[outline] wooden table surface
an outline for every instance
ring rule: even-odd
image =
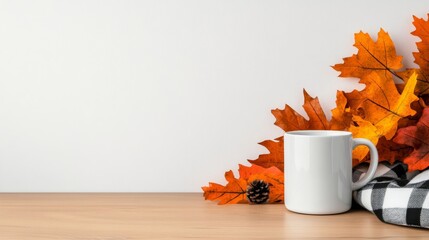
[[[267,205],[250,205],[244,204],[219,206],[212,202],[203,200],[202,194],[192,193],[84,194],[4,194],[0,195],[0,240],[7,240],[49,240],[53,239],[80,240],[123,240],[146,239],[182,239],[186,238],[215,239],[337,239],[345,238],[358,239],[366,238],[379,239],[429,239],[429,231],[386,224],[381,222],[372,214],[362,210],[355,210],[344,214],[320,216],[314,216],[298,214],[287,211],[283,204]]]

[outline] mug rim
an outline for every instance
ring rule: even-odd
[[[292,130],[294,131],[289,131],[284,134],[287,135],[295,137],[316,137],[327,138],[331,137],[348,136],[352,136],[352,133],[348,131],[334,130]]]

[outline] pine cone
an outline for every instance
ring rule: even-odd
[[[246,195],[250,203],[258,204],[262,204],[268,202],[269,196],[269,184],[261,180],[255,180],[249,184],[247,188]]]

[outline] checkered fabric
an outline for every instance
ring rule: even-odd
[[[369,211],[373,212],[381,221],[388,223],[407,226],[429,228],[429,169],[421,172],[415,171],[407,174],[407,165],[396,161],[393,165],[386,162],[381,162],[378,167],[374,179],[361,189],[353,192],[353,199],[360,205]],[[368,168],[368,164],[361,164],[353,170],[353,180],[356,181],[362,177]]]

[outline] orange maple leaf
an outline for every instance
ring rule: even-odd
[[[429,69],[429,13],[428,15],[428,20],[424,20],[423,18],[418,18],[415,16],[413,16],[414,20],[413,24],[416,28],[417,29],[410,34],[412,34],[420,38],[421,40],[422,41],[416,43],[418,51],[419,52],[414,52],[413,54],[415,58],[415,63],[419,66],[422,71],[427,73]]]
[[[395,135],[399,122],[412,121],[404,117],[413,116],[416,112],[411,106],[415,103],[418,98],[414,95],[414,91],[416,83],[416,74],[411,75],[404,85],[401,93],[399,93],[393,80],[392,75],[387,75],[382,79],[377,72],[372,72],[360,78],[360,83],[367,85],[364,89],[360,91],[355,90],[350,93],[345,93],[341,91],[337,92],[336,108],[332,109],[331,129],[340,130],[347,130],[351,132],[355,138],[360,137],[370,139],[376,146],[379,138],[384,136],[389,140]],[[354,165],[363,161],[367,160],[368,148],[361,146],[356,148],[353,152]]]
[[[397,56],[394,44],[387,32],[380,28],[377,41],[374,42],[371,38],[368,33],[364,33],[361,31],[355,34],[355,42],[354,46],[358,49],[358,53],[354,54],[350,57],[343,58],[344,63],[334,65],[333,68],[340,72],[340,77],[350,77],[361,78],[373,72],[378,72],[382,77],[402,68],[402,56]]]
[[[282,136],[280,137],[279,137],[274,140],[266,140],[262,142],[258,143],[261,145],[265,147],[269,150],[269,154],[261,154],[257,159],[253,160],[248,160],[250,163],[267,168],[274,166],[278,168],[279,170],[283,171],[284,169],[284,145],[283,136]]]
[[[400,95],[394,83],[391,75],[389,75],[385,78],[381,78],[376,72],[373,72],[362,78],[360,82],[365,83],[366,85],[365,89],[361,91],[354,90],[353,92],[345,94],[353,114],[361,116],[365,120],[371,122],[377,129],[380,136],[384,136],[389,140],[395,135],[397,128],[397,123],[401,118],[414,115],[416,112],[410,107],[411,103],[418,100],[417,96],[414,95],[414,91],[416,83],[417,74],[413,74],[407,82],[402,93]]]
[[[218,200],[220,205],[224,204],[245,203],[246,201],[245,195],[247,187],[247,182],[243,179],[236,179],[232,171],[230,170],[225,173],[225,178],[228,183],[224,186],[213,182],[209,182],[209,186],[201,187],[204,192],[204,196],[206,200]]]
[[[419,96],[426,94],[429,94],[429,18],[426,20],[413,16],[414,19],[413,24],[416,29],[411,34],[420,38],[422,40],[416,43],[418,52],[412,52],[415,59],[415,63],[421,68],[419,69],[408,69],[397,74],[404,79],[407,79],[410,74],[414,71],[418,74],[416,89],[415,93]]]
[[[347,99],[345,96],[343,91],[337,91],[336,104],[336,108],[335,108],[331,110],[332,114],[332,119],[331,117],[330,125],[332,130],[347,130],[350,126],[352,122],[352,117],[353,117],[350,111],[350,109],[347,105]]]
[[[248,202],[246,196],[248,184],[256,180],[262,180],[270,185],[269,202],[272,203],[283,202],[284,173],[275,167],[265,168],[255,165],[248,167],[239,164],[239,179],[236,178],[231,170],[225,173],[225,178],[228,182],[225,186],[215,183],[210,182],[208,186],[202,187],[205,199],[208,200],[219,201],[218,204],[225,204],[244,203]]]
[[[429,167],[429,112],[429,108],[425,108],[423,111],[423,114],[420,119],[416,126],[410,126],[403,128],[399,129],[397,134],[393,141],[399,144],[404,144],[410,146],[414,148],[413,152],[407,157],[403,160],[407,165],[408,163],[409,171],[419,170],[423,170]]]
[[[286,109],[281,110],[277,108],[271,111],[275,118],[277,122],[273,123],[285,131],[299,130],[308,129],[309,127],[309,122],[301,115],[288,105],[286,103],[285,108]]]
[[[323,130],[329,130],[330,128],[329,121],[328,121],[322,108],[317,97],[314,98],[309,95],[304,88],[303,94],[304,92],[304,102],[303,107],[309,118],[309,129]]]
[[[353,134],[354,137],[362,137],[370,139],[376,146],[379,138],[383,136],[389,141],[395,134],[397,130],[399,120],[406,117],[417,113],[411,108],[411,104],[418,99],[414,94],[414,90],[416,83],[416,74],[412,75],[406,84],[401,94],[398,92],[391,76],[387,77],[388,81],[384,78],[380,78],[376,72],[373,72],[361,79],[361,82],[366,84],[366,88],[361,91],[354,90],[353,92],[345,94],[347,98],[347,103],[354,115],[353,120],[356,126],[351,125],[349,129]],[[364,161],[369,149],[365,147],[357,147],[353,152],[353,158],[359,162]]]
[[[300,130],[312,129],[317,130],[326,130],[330,129],[329,122],[326,117],[320,105],[318,98],[313,98],[303,89],[304,97],[304,102],[303,107],[309,118],[308,120],[294,110],[288,105],[285,105],[285,109],[281,110],[279,109],[275,109],[271,111],[276,119],[275,125],[281,128],[285,131]]]

